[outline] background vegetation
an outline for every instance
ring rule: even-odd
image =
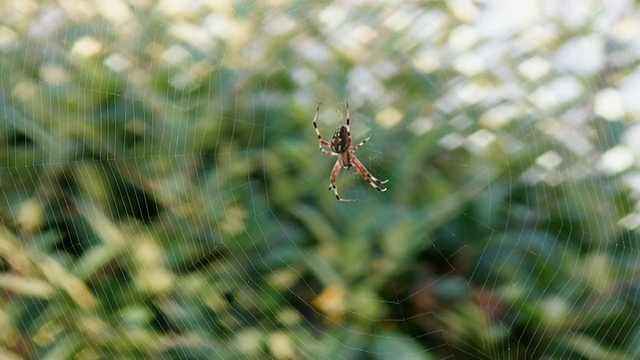
[[[640,356],[638,210],[638,115],[640,15],[635,2],[477,1],[264,1],[51,1],[42,3],[20,0],[0,4],[0,359],[249,358],[304,359],[635,359]],[[375,134],[358,154],[374,175],[389,180],[387,193],[377,193],[352,172],[343,172],[338,183],[342,195],[358,201],[340,204],[326,189],[333,160],[319,152],[311,123],[317,103],[323,101],[318,125],[326,139],[345,118],[344,100],[349,100],[355,139]]]

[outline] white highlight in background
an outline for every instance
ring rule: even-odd
[[[607,120],[617,120],[621,118],[625,115],[625,109],[623,97],[618,90],[612,88],[608,88],[600,91],[596,94],[594,102],[594,113]]]
[[[627,169],[633,165],[634,160],[634,156],[631,150],[624,146],[616,146],[603,154],[597,166],[598,169],[608,174],[612,175],[623,171]]]

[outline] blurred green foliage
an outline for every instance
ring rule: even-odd
[[[582,11],[582,27],[571,28],[563,17],[540,12],[517,25],[483,2],[346,2],[274,1],[263,4],[242,1],[168,2],[129,1],[87,2],[79,1],[17,2],[0,4],[0,220],[0,357],[62,359],[118,358],[435,359],[636,359],[640,354],[637,212],[636,161],[618,170],[615,148],[629,154],[632,109],[615,119],[615,109],[598,107],[597,97],[626,83],[638,63],[627,35],[597,32],[605,10]],[[344,170],[338,182],[342,194],[358,201],[340,204],[326,189],[333,160],[320,153],[311,123],[316,104],[323,100],[318,123],[325,139],[344,119],[344,100],[350,100],[354,138],[375,135],[357,154],[375,175],[390,180],[387,193],[377,193],[353,173]],[[597,70],[566,69],[557,55],[576,42],[593,40],[606,37],[609,50]],[[640,11],[631,4],[631,11],[615,14],[621,28]],[[493,21],[512,25],[496,34],[486,28]]]

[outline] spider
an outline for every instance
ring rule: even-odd
[[[371,136],[366,138],[355,146],[353,144],[350,129],[350,119],[348,103],[346,101],[346,109],[347,113],[346,120],[346,125],[342,125],[335,130],[330,143],[322,138],[317,125],[317,119],[320,107],[319,103],[313,120],[313,124],[316,132],[319,143],[319,149],[324,153],[331,156],[337,156],[338,158],[333,167],[331,172],[329,190],[333,190],[337,200],[348,202],[353,200],[341,198],[338,193],[336,182],[341,168],[348,169],[352,166],[355,167],[360,176],[370,184],[375,189],[382,192],[388,190],[379,186],[388,182],[388,180],[379,180],[370,173],[355,155],[355,152],[369,140]],[[325,147],[331,149],[326,151]]]

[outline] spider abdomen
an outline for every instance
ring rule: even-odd
[[[346,152],[349,149],[350,143],[349,131],[346,125],[343,125],[336,129],[332,137],[331,142],[331,149],[337,153],[341,154]]]

